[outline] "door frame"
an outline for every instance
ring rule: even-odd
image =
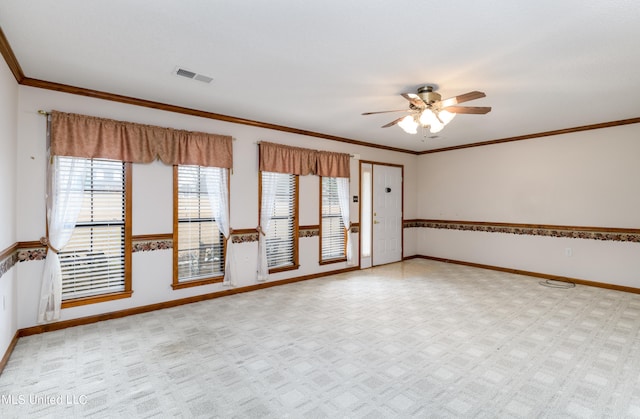
[[[399,164],[367,160],[359,160],[358,172],[359,180],[359,188],[358,195],[361,199],[362,195],[362,164],[371,164],[372,166],[371,177],[372,175],[371,184],[372,188],[371,195],[372,204],[371,208],[373,213],[373,204],[374,200],[373,191],[374,180],[373,179],[373,165],[397,167],[401,169],[401,246],[401,262],[404,258],[404,164]],[[362,226],[359,222],[358,244],[359,242],[358,265],[361,266],[362,246]],[[371,214],[371,224],[369,227],[371,231],[371,267],[373,267],[373,247],[374,243],[373,236],[373,214]],[[359,220],[362,220],[362,200],[359,198]]]

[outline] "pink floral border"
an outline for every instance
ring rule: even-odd
[[[143,241],[134,241],[132,244],[132,253],[141,252],[172,249],[173,247],[173,240],[147,240]]]
[[[497,233],[552,237],[562,237],[574,239],[581,239],[640,243],[640,233],[632,232],[609,231],[574,228],[533,227],[481,224],[447,221],[406,220],[402,223],[404,228],[430,228],[450,230],[477,231],[488,233]],[[46,247],[37,247],[17,250],[0,262],[0,278],[17,263],[38,260],[44,260],[47,255]],[[160,240],[134,240],[132,246],[133,253],[142,252],[151,252],[157,250],[167,250],[173,248],[173,240],[168,239]],[[231,234],[231,243],[250,243],[258,241],[258,232]],[[300,238],[318,237],[320,233],[319,228],[300,228]],[[350,229],[354,234],[359,232],[359,226],[355,225]]]
[[[246,233],[232,234],[232,243],[244,243],[257,242],[259,238],[259,232],[249,232],[251,233]],[[299,228],[299,237],[302,238],[316,237],[319,236],[319,228]]]
[[[640,233],[596,230],[546,227],[532,227],[466,223],[462,222],[415,220],[407,220],[403,222],[403,228],[426,228],[511,234],[596,240],[640,243]],[[38,247],[17,250],[0,262],[0,278],[15,265],[20,262],[44,260],[46,256],[46,247]],[[132,248],[132,253],[173,249],[173,240],[169,239],[161,240],[147,240],[133,241]],[[232,234],[232,243],[249,243],[258,241],[258,232]],[[311,228],[300,228],[300,238],[319,237],[319,228]],[[355,225],[351,230],[354,234],[359,232],[359,226]]]
[[[47,251],[46,246],[41,248],[19,249],[16,252],[17,262],[33,261],[38,260],[45,260]]]
[[[299,232],[299,237],[302,238],[315,237],[319,237],[319,229],[300,229]]]
[[[251,233],[232,234],[231,239],[233,244],[234,243],[242,243],[257,242],[258,240],[258,232],[253,232]]]
[[[598,230],[576,229],[545,227],[525,227],[483,224],[481,225],[469,223],[438,221],[418,221],[412,220],[404,222],[404,228],[426,228],[484,232],[553,237],[584,239],[607,241],[615,241],[640,243],[640,233],[611,231],[610,232]]]
[[[0,261],[0,277],[1,277],[7,272],[18,262],[17,253],[18,252],[14,252],[9,256],[4,259],[5,260]]]
[[[46,257],[46,247],[42,247],[21,249],[17,250],[3,260],[0,260],[0,278],[19,262],[44,260]],[[132,244],[132,253],[173,249],[173,240],[169,239],[163,239],[161,240],[134,240]],[[246,243],[258,241],[258,232],[250,233],[232,234],[232,243]],[[319,235],[319,229],[300,229],[300,237],[315,237]]]

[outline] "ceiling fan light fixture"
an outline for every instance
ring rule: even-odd
[[[411,93],[403,93],[400,95],[409,101],[409,110],[403,110],[386,111],[374,112],[366,112],[361,115],[366,115],[379,114],[393,112],[411,112],[411,114],[397,119],[382,126],[383,129],[395,125],[399,126],[407,133],[416,135],[419,127],[426,139],[427,127],[431,133],[439,133],[447,124],[451,122],[458,113],[469,114],[485,114],[491,111],[491,107],[479,107],[457,106],[458,104],[485,97],[485,93],[478,91],[474,91],[442,100],[440,94],[433,91],[435,86],[429,85],[425,85],[418,89],[417,94]]]
[[[438,119],[438,115],[428,108],[423,110],[419,117],[419,121],[421,126],[425,128],[429,127],[431,133],[435,133],[439,132],[443,129],[445,124]]]
[[[411,134],[417,134],[417,129],[419,125],[419,124],[412,115],[407,115],[399,121],[397,125],[401,127],[406,133]]]
[[[441,131],[455,116],[455,114],[444,110],[440,111],[427,108],[420,113],[418,118],[420,125],[424,128],[429,128],[431,133],[437,133]]]
[[[438,114],[440,120],[441,120],[444,125],[446,125],[453,120],[456,115],[455,113],[450,112],[446,110],[441,110]]]
[[[438,122],[436,116],[431,110],[427,108],[422,111],[419,117],[420,124],[423,126],[428,126],[435,122]]]

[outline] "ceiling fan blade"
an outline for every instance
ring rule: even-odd
[[[385,111],[371,112],[367,112],[361,114],[363,115],[369,115],[386,113],[401,112],[408,112],[412,110],[408,109],[404,109],[402,110],[395,110]]]
[[[427,104],[417,95],[412,93],[402,93],[401,95],[405,98],[415,107],[421,109],[427,108]]]
[[[407,116],[403,116],[389,123],[382,126],[382,128],[385,128],[393,126],[397,124]]]
[[[485,114],[491,111],[492,107],[477,107],[457,106],[448,106],[445,110],[452,113],[463,114]]]
[[[482,98],[486,96],[484,92],[477,91],[474,91],[453,97],[447,99],[441,100],[437,107],[442,108],[451,106],[473,100]]]

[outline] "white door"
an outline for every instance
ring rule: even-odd
[[[402,167],[373,164],[373,188],[372,195],[373,201],[372,262],[374,266],[402,260],[402,189],[403,185],[402,174]]]

